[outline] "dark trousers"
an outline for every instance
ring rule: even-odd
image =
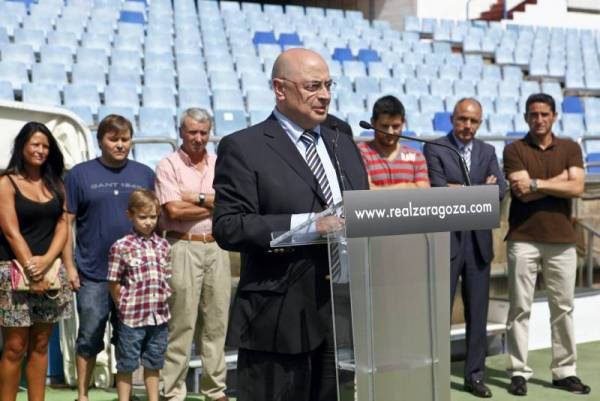
[[[334,346],[332,338],[328,337],[317,349],[309,352],[297,354],[284,354],[250,350],[246,349],[239,349],[237,365],[238,381],[238,401],[337,401],[337,393]]]
[[[490,265],[483,262],[475,243],[472,232],[463,232],[461,244],[462,248],[458,255],[451,263],[451,308],[453,303],[459,277],[463,278],[461,290],[464,307],[464,315],[466,326],[466,357],[464,373],[465,381],[483,380],[484,375],[487,344],[487,338],[486,329],[489,298]]]

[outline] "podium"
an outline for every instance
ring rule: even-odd
[[[450,321],[450,231],[457,231],[495,228],[499,223],[499,198],[497,185],[472,187],[377,191],[344,191],[344,204],[325,211],[290,231],[276,236],[271,243],[272,247],[300,246],[323,243],[328,244],[329,254],[334,339],[336,354],[338,401],[450,401],[450,358],[449,343]],[[328,214],[344,215],[346,225],[342,230],[318,237],[310,228],[314,221]],[[342,267],[338,273],[330,268],[335,265]]]

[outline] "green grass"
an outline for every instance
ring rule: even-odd
[[[505,372],[506,355],[498,355],[487,358],[486,382],[494,394],[493,401],[510,401],[539,401],[600,400],[600,342],[578,344],[578,374],[584,383],[592,386],[592,393],[586,396],[576,395],[560,390],[554,389],[551,384],[551,374],[549,368],[551,358],[549,349],[534,351],[529,353],[529,363],[534,371],[534,377],[528,382],[528,397],[517,397],[508,394],[507,388],[510,381]],[[451,380],[451,401],[473,401],[478,399],[462,390],[463,381],[462,376],[463,366],[462,362],[452,363]],[[46,401],[73,401],[76,397],[76,392],[71,389],[56,389],[48,388],[46,395]],[[116,392],[112,390],[105,390],[95,389],[90,392],[90,401],[116,401]],[[185,400],[192,401],[202,401],[203,397],[196,395],[191,395]],[[20,392],[17,401],[27,401],[26,392]],[[140,401],[146,401],[145,397],[138,391]]]

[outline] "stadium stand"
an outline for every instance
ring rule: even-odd
[[[275,102],[269,88],[270,70],[275,59],[282,50],[295,46],[310,47],[324,56],[336,81],[330,110],[349,121],[361,113],[367,119],[372,105],[381,95],[394,94],[402,100],[411,118],[406,127],[418,136],[440,135],[449,129],[448,116],[457,98],[474,95],[483,104],[485,120],[479,134],[501,144],[513,137],[511,133],[528,130],[523,118],[524,102],[530,93],[544,91],[555,97],[561,117],[555,131],[580,142],[587,152],[599,147],[600,121],[593,110],[599,110],[600,80],[599,31],[540,27],[482,21],[464,21],[406,18],[403,31],[394,30],[387,21],[367,21],[360,12],[290,5],[205,1],[177,0],[173,2],[105,1],[41,1],[0,1],[0,98],[67,107],[93,126],[107,110],[123,110],[145,134],[170,140],[177,137],[173,122],[177,112],[194,105],[207,108],[217,116],[218,135],[225,135],[265,117]],[[169,111],[157,113],[149,124],[146,109]]]

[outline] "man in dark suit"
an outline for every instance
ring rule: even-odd
[[[285,232],[341,199],[342,190],[368,189],[367,175],[359,153],[351,137],[324,125],[331,96],[331,81],[327,65],[317,53],[304,49],[290,49],[279,56],[273,67],[272,82],[277,104],[273,114],[261,123],[225,137],[219,143],[214,185],[216,193],[213,226],[213,233],[219,245],[226,250],[241,252],[242,263],[239,286],[231,309],[227,344],[238,348],[238,401],[336,401],[336,386],[327,246],[323,245],[304,246],[287,249],[271,249],[269,245],[273,232]],[[319,219],[308,231],[318,235],[340,228],[344,220],[335,215]],[[320,181],[315,178],[315,162],[321,166]],[[314,142],[308,144],[306,136],[313,138]],[[315,161],[315,148],[319,161]]]
[[[481,397],[491,397],[492,393],[484,382],[485,359],[487,346],[486,329],[489,295],[490,265],[493,258],[493,244],[491,230],[476,230],[451,233],[451,306],[454,299],[458,278],[462,278],[462,296],[465,310],[466,332],[466,357],[464,375],[465,389],[475,395]],[[467,98],[457,101],[451,118],[453,129],[447,136],[437,139],[435,142],[456,148],[466,162],[472,185],[498,184],[501,199],[506,189],[506,183],[501,173],[493,147],[474,137],[482,121],[482,107],[476,99]],[[440,146],[426,145],[424,151],[432,187],[451,186],[461,186],[465,184],[458,157],[455,153]]]

